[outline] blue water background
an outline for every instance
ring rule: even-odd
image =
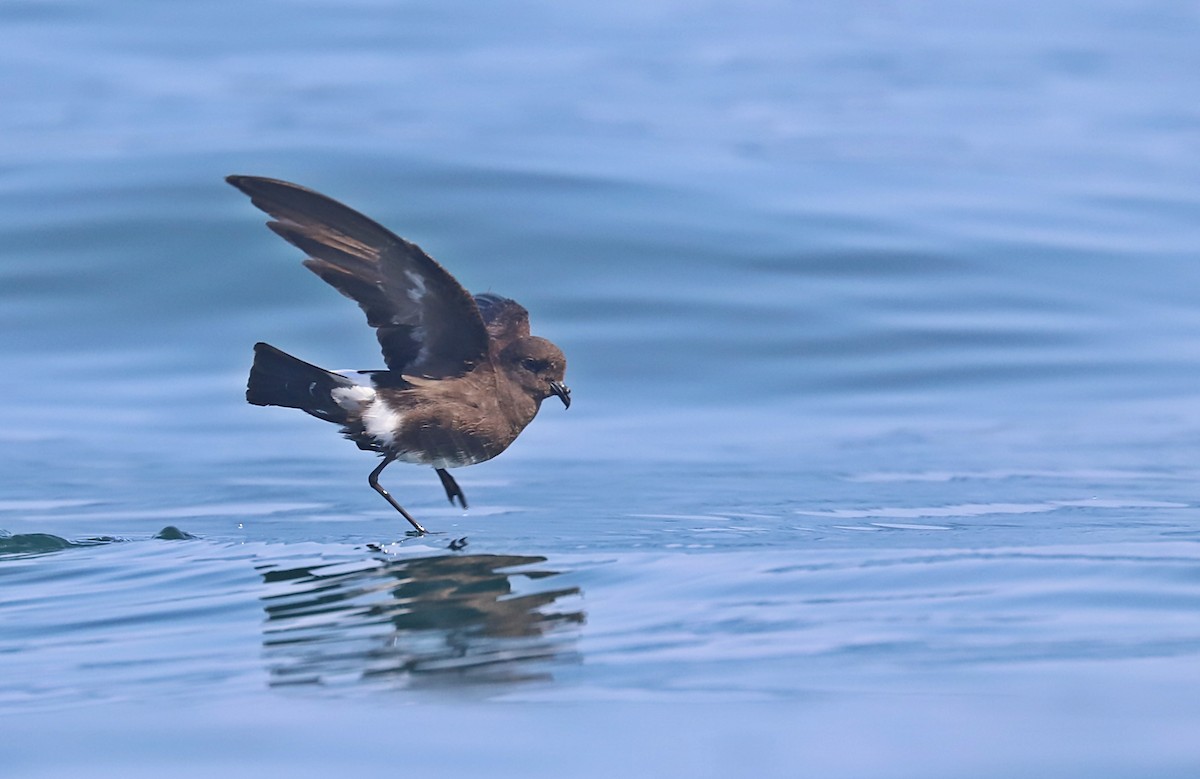
[[[421,774],[428,776],[1195,776],[1200,769],[1200,10],[1194,2],[677,3],[209,2],[11,2],[0,10],[0,350],[5,419],[0,431],[0,755],[8,776]],[[470,289],[511,295],[531,309],[535,331],[564,347],[575,402],[568,412],[551,404],[503,457],[458,473],[472,509],[450,508],[432,472],[396,465],[384,481],[437,536],[404,540],[402,522],[365,485],[372,460],[312,417],[243,403],[251,344],[262,339],[328,368],[377,368],[381,361],[359,310],[318,281],[222,176],[236,172],[289,178],[346,201],[426,248]]]

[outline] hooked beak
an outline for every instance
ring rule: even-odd
[[[570,389],[560,382],[549,382],[550,392],[561,399],[565,408],[569,408],[571,401],[571,393]]]

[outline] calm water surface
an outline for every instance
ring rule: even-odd
[[[1200,11],[1194,3],[841,3],[619,3],[587,8],[557,4],[313,3],[12,3],[1,8],[0,335],[6,420],[0,428],[0,756],[16,776],[309,775],[406,769],[428,775],[1187,776],[1200,772],[1200,242]],[[425,247],[471,289],[515,296],[570,359],[571,410],[548,406],[507,454],[458,474],[472,509],[452,509],[428,470],[395,465],[386,483],[435,534],[417,540],[364,483],[373,461],[312,417],[243,403],[251,344],[261,339],[329,368],[377,368],[381,361],[359,311],[309,274],[222,176],[235,172],[290,178],[344,200]]]

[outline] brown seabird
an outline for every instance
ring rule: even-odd
[[[466,497],[448,470],[489,460],[504,451],[535,416],[543,400],[555,395],[569,408],[571,391],[563,384],[566,362],[561,350],[548,340],[531,335],[527,310],[515,301],[489,293],[472,296],[439,264],[419,248],[361,214],[317,192],[281,180],[233,174],[227,181],[250,197],[253,204],[271,216],[270,229],[309,255],[303,265],[362,307],[369,325],[375,329],[387,369],[356,372],[333,372],[311,365],[267,344],[256,343],[246,396],[249,403],[294,408],[342,426],[343,434],[362,449],[380,453],[382,460],[369,476],[368,483],[422,534],[427,531],[378,483],[379,474],[394,460],[435,467],[449,500],[467,507]]]

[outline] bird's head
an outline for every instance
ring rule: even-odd
[[[563,383],[566,365],[565,357],[559,348],[546,339],[534,336],[526,336],[515,340],[504,349],[500,356],[500,362],[506,373],[516,381],[528,394],[539,402],[553,395],[561,399],[565,407],[569,407],[571,402],[570,390]]]

